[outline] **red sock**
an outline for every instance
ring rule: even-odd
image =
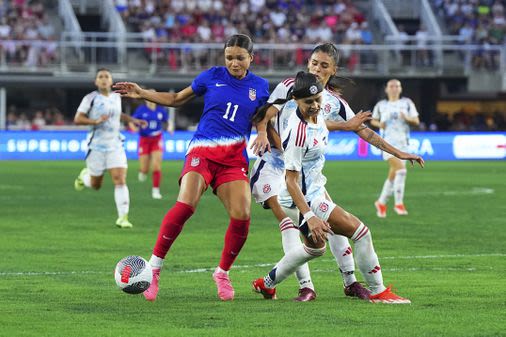
[[[230,223],[225,236],[225,241],[219,265],[222,270],[228,271],[231,267],[243,246],[246,241],[249,229],[250,219],[245,220],[241,220],[230,218]]]
[[[154,255],[163,259],[166,255],[171,246],[181,232],[186,221],[191,217],[194,212],[194,208],[182,202],[177,202],[166,214],[162,222],[153,252]]]
[[[152,173],[152,177],[153,187],[155,188],[159,188],[160,186],[161,176],[161,172],[159,171],[153,171]]]

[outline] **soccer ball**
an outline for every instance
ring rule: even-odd
[[[143,258],[139,256],[127,256],[118,262],[115,269],[115,280],[118,287],[125,292],[131,294],[138,294],[143,292],[148,289],[152,281],[152,269],[149,263]]]

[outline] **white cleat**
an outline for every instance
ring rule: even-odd
[[[159,189],[155,188],[153,188],[152,193],[152,198],[155,199],[162,199],[162,195],[160,193]]]
[[[147,175],[141,172],[139,172],[138,175],[138,180],[141,182],[145,182],[147,179]]]

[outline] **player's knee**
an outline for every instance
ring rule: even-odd
[[[101,187],[101,182],[92,182],[91,184],[91,188],[95,190],[99,190]]]
[[[235,219],[246,220],[250,219],[250,210],[248,206],[248,208],[234,207],[234,208],[230,210],[230,217]]]
[[[324,242],[322,247],[309,247],[305,244],[302,246],[304,246],[304,250],[310,255],[314,257],[319,257],[323,255],[326,251],[326,246]]]

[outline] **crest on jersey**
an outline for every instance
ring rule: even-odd
[[[326,114],[330,113],[331,109],[331,105],[328,103],[326,103],[324,107],[324,111]]]
[[[265,184],[263,187],[263,193],[269,193],[271,190],[271,186],[269,184]]]
[[[256,89],[252,88],[249,88],[249,98],[251,101],[255,101],[256,99]]]
[[[197,157],[193,157],[191,160],[191,166],[194,167],[198,166],[200,163],[200,159]]]
[[[329,208],[329,205],[327,203],[323,202],[322,202],[319,204],[319,208],[321,212],[327,212]]]

